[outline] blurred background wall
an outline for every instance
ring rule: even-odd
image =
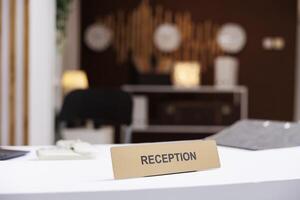
[[[295,104],[296,44],[297,12],[297,0],[290,0],[286,1],[276,0],[266,0],[262,1],[256,0],[246,2],[235,0],[222,1],[212,0],[211,1],[199,0],[174,1],[170,0],[152,0],[149,4],[154,7],[160,5],[165,9],[174,12],[187,12],[191,14],[192,21],[197,22],[203,22],[207,20],[220,25],[230,22],[234,22],[239,24],[246,30],[247,36],[247,43],[244,49],[236,55],[240,61],[239,80],[239,84],[249,87],[249,118],[256,118],[282,120],[293,120],[294,116]],[[114,49],[110,48],[103,52],[95,52],[90,50],[84,43],[84,33],[86,29],[98,19],[105,16],[122,11],[129,13],[142,2],[138,0],[124,1],[119,0],[105,1],[90,0],[81,2],[81,61],[80,67],[87,72],[91,87],[106,86],[116,86],[130,82],[130,71],[127,63],[118,64],[116,61],[116,53]],[[276,51],[272,50],[267,50],[263,48],[263,39],[267,37],[280,37],[285,39],[285,47],[281,50]],[[208,66],[207,70],[202,75],[204,85],[213,83],[213,66]],[[145,38],[145,40],[152,40],[152,38]]]
[[[0,136],[1,144],[49,144],[53,142],[55,108],[59,109],[62,97],[61,84],[61,78],[63,71],[71,69],[81,69],[87,72],[90,87],[118,87],[123,84],[147,84],[150,78],[154,84],[168,84],[171,74],[152,74],[132,72],[133,57],[124,62],[118,62],[116,49],[112,45],[104,51],[96,52],[87,47],[84,39],[87,28],[101,19],[111,15],[117,15],[121,10],[125,14],[129,14],[136,10],[144,1],[139,0],[121,1],[123,0],[101,1],[93,0],[85,1],[75,0],[71,1],[69,12],[67,13],[65,47],[62,55],[55,44],[55,31],[56,1],[50,0],[45,1],[33,0],[0,0],[1,10],[0,43],[1,47],[0,60],[1,105]],[[249,90],[249,118],[257,118],[289,121],[300,119],[300,89],[299,50],[297,51],[300,45],[297,33],[299,26],[297,10],[299,6],[297,0],[282,1],[278,0],[251,1],[243,2],[236,0],[229,0],[222,2],[215,0],[208,1],[200,0],[173,1],[168,0],[150,0],[149,6],[154,9],[159,6],[170,13],[189,13],[192,23],[208,23],[220,26],[228,22],[238,23],[245,29],[247,36],[247,42],[245,48],[234,56],[238,58],[240,63],[239,74],[239,85],[246,85]],[[281,50],[267,49],[263,46],[265,39],[276,37],[283,39],[284,45]],[[202,85],[213,85],[214,66],[211,62],[202,74]],[[153,41],[153,37],[145,38],[145,40]],[[57,59],[60,55],[63,59]]]

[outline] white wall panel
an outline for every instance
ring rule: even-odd
[[[29,75],[30,79],[29,84],[29,144],[34,145],[43,145],[52,144],[54,140],[54,81],[55,53],[55,1],[51,0],[30,0],[29,8],[30,12],[30,25],[29,23],[30,31],[29,46],[30,50],[29,53],[30,57],[29,62]]]
[[[23,115],[24,107],[24,96],[23,92],[24,72],[24,40],[23,42],[24,36],[24,4],[24,0],[16,0],[16,41],[15,45],[16,53],[16,68],[15,75],[16,79],[15,90],[16,103],[15,108],[15,127],[16,125],[15,132],[15,144],[18,145],[23,145],[24,139],[24,125],[23,127],[24,121]]]

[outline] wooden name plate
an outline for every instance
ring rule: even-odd
[[[219,158],[215,141],[211,140],[194,140],[192,141],[186,141],[174,142],[141,144],[126,146],[112,147],[111,152],[114,175],[116,179],[139,177],[158,175],[186,172],[205,170],[215,168],[219,168],[220,166]]]

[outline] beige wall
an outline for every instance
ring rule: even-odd
[[[65,43],[65,49],[63,57],[63,71],[67,69],[75,69],[80,68],[80,0],[73,0],[70,6],[70,12],[68,18],[66,29],[66,33],[67,37]]]

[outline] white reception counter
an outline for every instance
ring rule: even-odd
[[[110,152],[110,146],[102,145],[97,147],[99,150],[98,160],[52,161],[40,161],[36,160],[35,151],[36,147],[18,147],[17,149],[31,150],[31,153],[24,157],[8,161],[0,161],[0,199],[3,200],[41,200],[54,199],[71,200],[116,199],[141,200],[154,200],[178,199],[193,200],[205,199],[214,200],[220,199],[231,200],[300,200],[300,147],[259,151],[251,151],[222,147],[218,147],[221,164],[221,168],[212,170],[151,177],[117,180],[113,180],[113,175]]]

